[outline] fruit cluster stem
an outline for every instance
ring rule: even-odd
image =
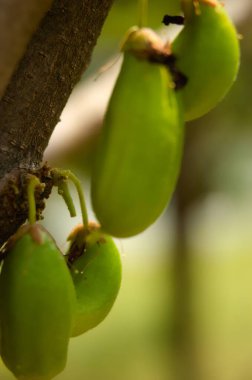
[[[80,180],[69,170],[55,168],[51,170],[51,174],[54,180],[54,185],[58,186],[58,190],[59,194],[63,196],[65,202],[70,212],[70,216],[76,216],[75,208],[68,188],[66,181],[70,179],[73,183],[77,191],[79,199],[82,216],[83,224],[84,228],[88,226],[88,218],[85,200]]]
[[[194,10],[194,6],[195,0],[181,0],[181,6],[184,13],[184,15],[186,19],[190,18]]]
[[[83,226],[86,227],[88,226],[88,218],[85,200],[84,195],[81,184],[80,180],[70,171],[67,171],[67,175],[70,180],[72,181],[76,188],[78,194],[82,216]]]
[[[76,212],[74,204],[69,190],[68,184],[66,180],[62,180],[58,185],[58,192],[63,198],[67,206],[71,217],[75,217],[76,216]]]
[[[148,0],[139,0],[139,20],[138,25],[139,23],[139,28],[141,28],[147,25],[148,21]]]
[[[41,183],[37,177],[33,175],[30,175],[28,180],[29,180],[28,186],[27,189],[28,202],[29,208],[28,219],[30,224],[34,224],[36,221],[36,210],[35,191],[36,187],[41,185]]]

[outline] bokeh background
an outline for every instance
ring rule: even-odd
[[[123,278],[121,291],[111,313],[101,325],[80,337],[71,340],[67,369],[56,379],[126,380],[252,380],[252,156],[252,92],[251,88],[252,46],[252,5],[250,0],[226,0],[225,4],[241,36],[241,66],[238,78],[227,97],[209,114],[186,126],[186,139],[183,165],[178,185],[172,203],[155,224],[143,233],[133,238],[116,240],[122,255],[123,267]],[[119,46],[123,36],[129,27],[138,23],[139,13],[137,2],[132,0],[116,0],[105,25],[95,50],[90,67],[72,94],[49,144],[45,157],[50,165],[71,169],[82,179],[89,208],[90,219],[94,219],[89,199],[89,169],[107,103],[120,67],[121,60]],[[62,200],[55,191],[48,201],[43,223],[55,237],[63,251],[67,248],[66,237],[74,226],[81,221],[80,210],[77,217],[71,219]],[[178,0],[149,0],[149,25],[160,32],[164,39],[171,38],[179,31],[178,27],[163,27],[161,23],[164,13],[179,14]],[[14,377],[1,364],[0,379],[10,380]],[[72,187],[72,193],[78,206],[77,195]]]

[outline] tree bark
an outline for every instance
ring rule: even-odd
[[[18,227],[25,219],[27,215],[27,208],[22,204],[22,211],[16,201],[14,208],[8,209],[14,197],[9,198],[13,187],[22,187],[22,179],[25,172],[37,171],[40,177],[41,165],[43,154],[55,126],[59,120],[61,113],[72,90],[89,63],[92,51],[95,45],[113,0],[54,0],[51,8],[46,14],[32,38],[0,102],[0,199],[2,206],[0,212],[0,243],[4,242]],[[21,199],[25,199],[24,193]]]
[[[1,58],[0,63],[0,97],[3,95],[5,88],[9,81],[18,62],[22,56],[31,37],[45,13],[49,8],[53,0],[22,0],[24,1],[16,0],[0,0],[0,54]]]

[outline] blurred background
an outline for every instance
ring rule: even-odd
[[[112,311],[102,324],[80,337],[71,339],[67,369],[56,379],[130,380],[252,380],[252,174],[252,109],[251,105],[252,29],[252,4],[250,0],[226,0],[225,4],[241,36],[241,66],[238,78],[227,97],[210,114],[186,125],[186,139],[183,165],[178,185],[172,203],[155,224],[143,233],[133,238],[116,240],[122,255],[123,267],[123,278],[121,290]],[[94,219],[89,200],[89,170],[97,138],[107,103],[120,67],[121,59],[119,51],[120,41],[129,27],[138,23],[138,2],[131,0],[116,0],[105,25],[92,58],[92,63],[71,96],[46,152],[45,158],[51,166],[69,168],[82,179],[89,207],[90,219]],[[66,249],[66,238],[72,228],[81,220],[81,216],[71,219],[62,199],[54,192],[48,201],[43,223],[55,237],[60,247]],[[164,13],[179,14],[178,0],[149,1],[149,25],[160,32],[164,39],[170,38],[179,31],[178,27],[163,28],[161,23]],[[0,378],[6,380],[14,379],[1,365]],[[78,198],[72,190],[77,206]]]

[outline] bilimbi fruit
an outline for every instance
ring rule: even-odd
[[[143,231],[159,217],[169,202],[174,190],[180,167],[182,153],[184,129],[183,116],[183,110],[175,92],[173,79],[166,65],[158,61],[158,57],[163,55],[164,44],[156,34],[149,29],[132,28],[129,32],[122,49],[124,54],[122,66],[109,103],[96,154],[92,173],[91,192],[94,211],[103,229],[112,236],[121,237],[127,237],[135,235]]]
[[[116,299],[121,283],[121,262],[120,255],[116,246],[111,237],[101,231],[98,225],[90,222],[86,229],[81,225],[76,227],[69,236],[70,246],[66,257],[69,265],[76,293],[77,304],[73,328],[72,332],[72,336],[77,336],[95,327],[102,322],[110,311]]]
[[[176,64],[178,69],[185,74],[188,79],[188,83],[180,92],[184,104],[185,120],[192,120],[204,115],[217,105],[220,100],[226,95],[236,78],[239,69],[240,53],[238,37],[237,32],[224,7],[218,0],[193,0],[185,10],[185,25],[172,44],[172,52],[176,58]]]
[[[76,302],[75,293],[71,277],[63,256],[57,247],[54,241],[47,231],[38,224],[31,224],[21,228],[8,243],[6,254],[0,276],[0,308],[1,354],[3,361],[7,367],[19,380],[50,380],[64,369],[66,362],[68,345],[72,328]]]

